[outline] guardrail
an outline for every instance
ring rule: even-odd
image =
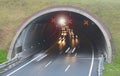
[[[102,54],[100,58],[99,56],[99,60],[98,69],[98,76],[102,76],[102,73],[104,69],[104,58]]]
[[[15,67],[14,63],[15,65],[21,58],[17,56],[15,57],[11,60],[3,63],[1,64],[0,65],[0,73],[1,73],[13,67],[14,65]]]
[[[0,73],[2,73],[10,69],[18,64],[22,62],[24,62],[24,60],[30,59],[28,58],[34,56],[32,55],[24,57],[20,56],[21,53],[19,53],[17,54],[16,55],[12,60],[5,62],[1,64],[0,65]],[[36,51],[36,53],[37,53],[37,52]],[[34,53],[33,52],[33,54],[34,54]]]

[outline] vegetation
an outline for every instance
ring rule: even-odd
[[[83,9],[87,10],[96,16],[107,26],[110,31],[113,38],[114,46],[115,46],[114,53],[113,63],[111,64],[105,64],[105,69],[103,75],[104,76],[120,76],[120,42],[120,0],[0,0],[0,48],[2,49],[6,49],[4,50],[1,50],[0,51],[0,62],[2,62],[6,61],[6,56],[7,52],[5,51],[8,50],[10,43],[12,39],[15,34],[17,29],[19,29],[19,24],[26,18],[31,15],[35,12],[46,7],[53,5],[71,5],[79,7]]]
[[[7,51],[5,50],[1,50],[0,48],[0,63],[7,61],[6,55],[7,57]]]

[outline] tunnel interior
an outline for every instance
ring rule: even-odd
[[[51,12],[43,15],[36,18],[27,25],[22,31],[17,40],[15,44],[15,49],[14,47],[15,53],[15,54],[23,52],[27,52],[29,55],[29,51],[30,52],[36,51],[36,53],[39,52],[44,51],[50,48],[54,45],[57,44],[59,46],[62,42],[62,47],[59,47],[60,48],[58,49],[65,48],[66,48],[70,46],[71,48],[75,47],[80,46],[82,47],[82,43],[83,44],[87,46],[83,48],[86,48],[89,43],[91,43],[90,46],[94,46],[95,52],[96,55],[103,54],[106,50],[106,42],[103,34],[98,26],[92,20],[88,18],[83,15],[79,14],[75,12],[67,11],[54,11],[56,12]],[[61,20],[62,23],[60,25],[59,20],[62,16],[63,19],[63,16],[65,20]],[[60,44],[60,40],[62,41]],[[66,45],[65,47],[63,46]],[[64,41],[66,42],[63,42]]]

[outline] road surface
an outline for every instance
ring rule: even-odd
[[[72,48],[68,47],[67,48],[63,50],[63,49],[61,50],[57,49],[57,47],[51,50],[53,51],[48,51],[44,54],[40,55],[42,54],[37,54],[37,55],[32,57],[31,59],[26,61],[27,62],[24,62],[13,68],[3,73],[1,76],[97,76],[98,60],[95,50],[93,47],[85,44],[82,44],[77,47]]]

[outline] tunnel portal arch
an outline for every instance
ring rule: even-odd
[[[23,41],[25,40],[20,38],[27,36],[25,35],[26,34],[22,35],[21,36],[22,32],[28,31],[29,30],[24,28],[27,28],[28,24],[30,26],[29,24],[37,18],[42,16],[43,15],[48,14],[54,12],[61,11],[65,11],[77,13],[77,14],[82,15],[86,17],[95,23],[102,33],[103,36],[105,41],[104,40],[105,44],[104,47],[106,48],[102,49],[99,49],[104,51],[105,58],[106,56],[106,60],[109,64],[111,62],[112,58],[112,44],[111,40],[112,42],[111,36],[108,30],[100,20],[98,20],[98,19],[87,12],[79,8],[70,6],[56,6],[52,7],[45,9],[39,11],[30,17],[21,24],[21,27],[17,32],[10,46],[9,52],[8,55],[8,59],[11,60],[14,56],[15,58],[15,55],[22,52],[23,57],[27,55],[28,54],[30,55],[36,52],[30,51],[26,51],[26,49],[23,53],[21,50],[25,50],[20,47],[22,46],[19,46],[21,42],[22,39]],[[19,52],[16,52],[16,50],[19,50]],[[100,46],[99,48],[101,48]]]

